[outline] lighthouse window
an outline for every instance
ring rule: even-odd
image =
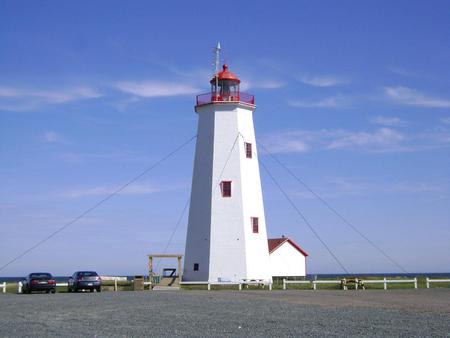
[[[251,220],[252,225],[252,229],[253,233],[259,233],[259,219],[256,217],[252,217]]]
[[[198,271],[199,269],[199,264],[198,263],[194,263],[194,268],[193,269],[194,271]]]
[[[231,181],[222,181],[220,185],[221,185],[222,198],[223,197],[231,197]]]
[[[246,158],[252,158],[252,144],[250,143],[245,143]]]

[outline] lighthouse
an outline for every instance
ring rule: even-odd
[[[253,119],[255,108],[255,96],[240,92],[240,80],[225,63],[221,72],[216,71],[210,82],[211,88],[209,93],[198,95],[195,110],[198,115],[198,134],[196,144],[184,266],[183,282],[240,282],[248,280],[259,280],[270,284],[272,280],[270,268],[267,234]]]

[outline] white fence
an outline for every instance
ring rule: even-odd
[[[431,279],[427,277],[426,280],[426,287],[429,288],[430,288],[430,284],[433,283],[450,283],[450,279]]]
[[[381,280],[360,279],[356,278],[352,281],[353,282],[357,291],[359,285],[360,287],[369,284],[384,283],[384,289],[387,290],[389,283],[413,283],[416,290],[418,288],[418,284],[417,277],[413,279],[389,279],[385,278]],[[348,285],[342,281],[350,282],[347,280],[316,280],[312,281],[304,280],[289,280],[283,279],[283,289],[286,290],[289,284],[309,284],[315,290],[317,290],[319,284],[336,284],[343,285],[344,290],[348,290]],[[433,280],[435,281],[450,282],[450,278],[449,280]],[[433,281],[427,278],[427,287],[429,287],[428,281]]]
[[[418,281],[416,276],[414,279],[390,279],[385,278],[382,280],[363,280],[364,285],[365,284],[369,284],[373,283],[374,284],[379,283],[383,283],[384,287],[384,290],[387,290],[389,282],[390,283],[412,283],[414,284],[414,288],[417,289],[418,287]]]
[[[385,278],[377,280],[371,279],[360,279],[356,278],[350,281],[350,283],[354,284],[356,289],[365,285],[374,284],[383,284],[384,290],[387,290],[389,284],[408,283],[413,284],[415,289],[418,289],[418,281],[417,277],[412,279],[389,279],[385,277]],[[262,286],[268,285],[269,290],[272,290],[272,283],[267,283],[267,281],[249,280],[250,281],[230,282],[180,282],[180,285],[206,285],[208,290],[211,290],[211,286],[237,286],[239,290],[243,290],[243,286],[255,285]],[[349,280],[344,280],[347,282],[343,284],[343,280],[315,280],[311,281],[307,280],[291,280],[283,279],[283,290],[286,290],[290,284],[296,284],[309,285],[312,289],[317,290],[319,285],[334,284],[342,285],[345,291],[347,289]],[[430,288],[432,283],[450,283],[450,279],[433,279],[426,277],[426,288]],[[110,277],[110,280],[114,280],[114,291],[118,291],[118,281],[123,281],[122,277]],[[17,293],[22,293],[23,286],[21,281],[17,283],[11,283],[17,285]],[[5,282],[0,283],[0,288],[2,293],[6,293],[7,283]],[[68,287],[68,282],[55,284],[58,287]],[[144,282],[144,285],[150,285],[150,282]]]
[[[252,285],[263,286],[267,285],[269,286],[269,290],[272,290],[272,283],[269,283],[261,281],[246,281],[244,282],[180,282],[180,285],[206,285],[208,290],[211,290],[211,286],[238,286],[238,289],[241,290],[243,285],[247,286]]]

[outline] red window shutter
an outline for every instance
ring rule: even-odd
[[[231,181],[222,181],[220,185],[221,185],[222,198],[223,197],[231,197]]]
[[[246,158],[252,158],[252,144],[250,143],[245,143]]]
[[[251,220],[253,233],[259,233],[259,219],[256,217],[252,217]]]

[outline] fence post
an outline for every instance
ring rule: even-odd
[[[385,276],[384,279],[384,290],[387,290],[387,280]]]
[[[317,288],[317,286],[316,281],[313,281],[313,290],[316,290]]]
[[[430,284],[429,277],[426,277],[426,287],[429,288],[430,288]]]
[[[243,290],[242,289],[242,283],[239,283],[239,291]]]
[[[269,285],[269,289],[271,292],[272,288],[272,283],[270,283]]]
[[[6,282],[3,282],[2,286],[3,284],[3,293],[6,293]]]
[[[21,281],[20,282],[19,280],[18,285],[17,293],[22,293],[22,289],[23,285]]]
[[[286,290],[286,279],[283,279],[283,290]]]
[[[211,286],[209,282],[207,285],[208,291],[212,290],[211,289]]]
[[[355,290],[358,290],[358,278],[355,278]]]
[[[114,279],[114,291],[118,291],[117,278],[116,276]]]
[[[414,280],[414,288],[417,289],[418,287],[417,277],[415,277]]]

